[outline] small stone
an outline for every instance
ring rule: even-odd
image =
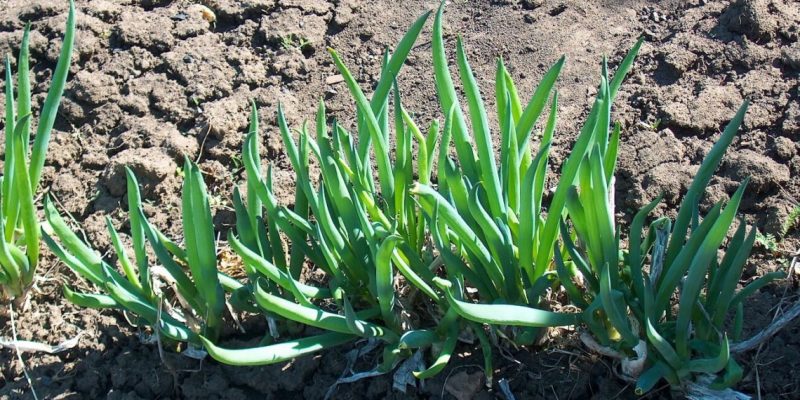
[[[543,0],[522,0],[521,3],[523,9],[529,10],[533,10],[542,6],[546,2]]]
[[[537,20],[537,18],[533,15],[530,13],[526,13],[523,17],[524,22],[531,24],[536,22]]]
[[[326,78],[325,83],[328,85],[334,85],[339,83],[344,82],[344,76],[340,74],[336,74],[338,75],[333,75]]]
[[[191,6],[190,5],[189,10],[199,13],[203,19],[210,23],[215,23],[217,18],[215,13],[209,8],[203,5],[199,4],[195,4]]]

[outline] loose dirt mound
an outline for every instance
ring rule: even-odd
[[[353,104],[326,52],[326,45],[336,48],[366,90],[377,81],[383,48],[394,44],[417,15],[438,5],[434,1],[276,0],[78,0],[78,32],[74,62],[44,175],[45,183],[101,250],[110,246],[103,221],[107,215],[125,232],[123,165],[131,166],[140,178],[150,220],[173,237],[179,237],[179,170],[184,155],[199,160],[217,209],[218,230],[225,231],[232,222],[226,200],[242,174],[239,155],[250,101],[256,101],[266,134],[263,156],[273,164],[277,196],[287,205],[293,198],[293,177],[275,126],[275,109],[280,101],[294,127],[311,117],[320,96],[326,100],[329,112],[351,125]],[[462,33],[474,69],[485,93],[493,92],[494,56],[503,56],[523,95],[529,94],[548,67],[564,52],[569,59],[559,83],[560,113],[554,156],[557,171],[596,91],[601,55],[617,62],[641,33],[647,38],[630,78],[622,87],[614,114],[624,127],[616,196],[624,220],[663,191],[667,203],[658,212],[673,213],[691,178],[719,132],[745,98],[753,102],[743,130],[711,184],[706,204],[729,197],[744,176],[753,177],[742,210],[748,222],[777,237],[776,247],[756,255],[748,269],[747,280],[778,267],[798,244],[797,229],[781,239],[782,226],[800,198],[800,180],[798,75],[800,71],[800,8],[793,0],[671,1],[655,4],[642,0],[594,1],[506,0],[475,2],[454,1],[446,10],[446,35],[449,41]],[[320,398],[345,368],[343,349],[279,366],[260,368],[228,368],[212,362],[198,364],[170,354],[162,361],[154,345],[143,344],[119,312],[82,310],[65,303],[59,292],[61,280],[75,281],[73,274],[52,260],[46,260],[32,305],[17,322],[21,338],[56,343],[81,331],[87,332],[76,349],[57,356],[25,356],[38,393],[49,398]],[[536,354],[518,353],[521,364],[507,362],[495,375],[508,379],[517,398],[588,398],[633,397],[632,389],[616,380],[607,365],[565,338],[564,348]],[[32,22],[31,46],[35,111],[42,104],[64,25],[66,1],[8,0],[0,6],[0,52],[16,52],[25,20]],[[787,350],[800,352],[800,328],[796,323],[747,361],[748,371],[769,363],[770,375],[750,373],[740,387],[747,392],[759,389],[770,398],[796,398],[800,392],[797,357],[785,357]],[[427,29],[400,74],[405,106],[423,121],[440,116],[432,80],[430,45]],[[455,394],[447,379],[470,379],[482,363],[478,350],[464,344],[458,360],[438,378],[409,393],[412,398],[437,398],[443,393]],[[0,398],[30,397],[21,368],[9,350],[0,350]],[[751,333],[770,320],[776,306],[796,289],[774,286],[764,290],[747,310]],[[337,398],[408,398],[392,389],[390,376],[339,387]],[[247,330],[255,335],[266,328],[259,321],[248,321]],[[0,335],[11,336],[9,321],[0,318]],[[491,398],[496,395],[481,387],[476,398]],[[214,11],[216,20],[211,23],[200,4]]]

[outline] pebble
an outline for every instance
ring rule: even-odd
[[[545,4],[545,0],[521,0],[521,4],[524,9],[531,10],[538,8]]]
[[[344,76],[340,74],[336,74],[338,75],[333,75],[326,78],[325,83],[328,85],[334,85],[339,83],[344,82]]]
[[[666,21],[666,16],[654,10],[650,15],[650,19],[657,23]]]

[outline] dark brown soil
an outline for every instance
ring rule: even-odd
[[[179,169],[184,154],[199,161],[216,206],[218,229],[225,232],[233,222],[227,198],[241,177],[239,151],[247,122],[248,101],[255,99],[266,133],[264,156],[273,166],[278,197],[287,204],[293,200],[293,176],[274,123],[276,105],[281,101],[293,126],[312,116],[319,97],[325,98],[330,113],[352,124],[352,102],[324,48],[335,47],[366,90],[376,82],[383,48],[394,44],[418,15],[437,6],[437,1],[291,0],[78,0],[78,33],[72,70],[51,146],[43,182],[77,220],[102,252],[110,245],[103,219],[108,215],[125,231],[123,165],[130,165],[139,176],[151,220],[173,237],[180,238]],[[784,266],[800,242],[797,228],[781,238],[781,226],[800,199],[800,95],[800,5],[794,0],[678,1],[613,0],[577,1],[524,0],[456,1],[447,6],[445,34],[450,42],[460,33],[485,94],[493,93],[494,57],[502,55],[524,96],[530,94],[543,73],[563,53],[569,59],[559,82],[559,122],[554,151],[556,167],[567,153],[597,88],[600,56],[608,55],[613,68],[640,34],[647,38],[631,75],[620,91],[614,115],[624,127],[617,186],[617,204],[623,221],[663,191],[667,202],[657,212],[673,214],[694,172],[722,128],[745,98],[753,101],[745,125],[708,190],[706,204],[729,197],[743,177],[753,177],[741,210],[749,223],[776,237],[776,249],[758,249],[743,277],[747,280]],[[144,343],[120,312],[77,309],[60,296],[61,281],[77,281],[69,269],[48,257],[43,263],[31,304],[16,320],[20,338],[55,344],[85,331],[77,348],[57,355],[25,354],[25,365],[41,398],[165,398],[321,398],[346,367],[347,347],[283,365],[259,368],[232,368],[209,361],[201,363],[168,352],[163,361],[155,345]],[[517,399],[634,398],[632,387],[616,379],[608,362],[586,352],[569,334],[547,349],[515,352],[518,363],[496,356],[495,379],[506,378]],[[65,19],[66,0],[7,0],[0,4],[0,52],[16,52],[25,20],[30,21],[35,111],[40,107],[57,57]],[[748,373],[738,389],[767,399],[800,398],[800,324],[794,323],[760,349],[741,358]],[[451,398],[483,377],[480,350],[465,343],[445,373],[406,394],[393,390],[390,375],[339,386],[334,398]],[[433,86],[428,26],[400,75],[405,106],[424,121],[440,116]],[[773,318],[779,305],[798,300],[796,284],[782,283],[763,290],[747,306],[747,333],[756,332]],[[10,350],[0,350],[0,399],[32,398],[22,367]],[[504,398],[481,384],[458,398]],[[205,4],[217,14],[215,25],[203,19],[198,4]],[[245,322],[253,337],[266,329],[260,321]],[[0,317],[0,336],[11,336],[10,320]],[[670,397],[663,388],[650,397]],[[365,361],[360,370],[373,367]]]

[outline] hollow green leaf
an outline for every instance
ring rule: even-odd
[[[732,254],[729,260],[723,259],[722,266],[714,285],[710,285],[706,303],[712,307],[712,323],[717,327],[721,327],[728,313],[735,290],[741,276],[746,261],[749,256],[756,239],[756,229],[752,229],[745,239],[744,237],[746,224],[741,220],[740,227],[729,245],[725,258]]]
[[[641,36],[634,45],[628,52],[616,71],[612,80],[609,84],[610,97],[612,101],[616,98],[618,90],[621,85],[623,80],[630,70],[645,38]]]
[[[562,56],[542,77],[540,82],[516,125],[517,141],[521,149],[527,160],[522,162],[524,167],[529,166],[530,154],[527,150],[529,145],[530,137],[534,127],[554,89],[555,83],[559,76],[565,62],[565,56]]]
[[[416,378],[422,380],[431,378],[435,376],[439,373],[444,370],[450,359],[455,349],[458,339],[458,324],[452,323],[447,336],[437,357],[430,367],[422,371],[414,371],[413,374]]]
[[[172,339],[180,341],[197,343],[197,335],[180,322],[165,312],[161,312],[159,321],[159,315],[158,306],[150,303],[126,280],[115,271],[106,265],[104,265],[105,278],[107,282],[105,288],[116,302],[123,308],[137,314],[146,320],[166,336]]]
[[[451,132],[458,157],[467,176],[479,177],[479,169],[470,141],[469,131],[458,98],[449,69],[442,31],[443,14],[445,2],[441,2],[434,21],[432,36],[432,47],[435,83],[438,97],[442,111],[452,116],[452,122]]]
[[[305,306],[297,304],[271,294],[264,290],[260,282],[257,282],[254,297],[259,306],[270,312],[274,313],[288,319],[304,324],[340,333],[355,334],[348,323],[347,317],[340,315],[324,311],[316,307]],[[359,319],[358,324],[363,331],[363,336],[374,337],[380,338],[389,342],[395,342],[400,338],[393,332],[383,327]]]
[[[645,220],[649,214],[661,201],[661,195],[639,210],[631,223],[629,236],[628,263],[630,267],[632,284],[635,293],[640,297],[644,296],[644,280],[642,272],[642,267],[645,261],[642,255],[642,250],[641,246],[642,238],[642,231]]]
[[[54,206],[49,196],[46,196],[44,201],[45,215],[49,225],[55,234],[64,245],[59,245],[47,234],[44,235],[45,240],[52,251],[57,254],[62,261],[82,275],[97,285],[102,286],[105,280],[102,265],[103,261],[99,255],[82,241],[66,224]]]
[[[215,345],[208,339],[202,336],[198,337],[204,347],[214,359],[225,364],[239,366],[255,366],[268,365],[287,361],[346,343],[357,338],[358,336],[339,333],[327,333],[319,335],[260,347],[237,349],[227,349]]]
[[[491,282],[498,284],[502,283],[502,272],[499,267],[494,261],[490,252],[472,229],[463,219],[460,213],[441,197],[441,195],[428,186],[415,183],[410,192],[418,196],[420,203],[427,213],[432,214],[434,207],[439,207],[439,214],[447,223],[448,227],[456,233],[462,242],[479,261],[487,273],[491,278]]]
[[[63,285],[63,292],[66,299],[72,303],[81,307],[98,309],[111,308],[119,308],[120,304],[110,296],[101,294],[82,293],[74,291],[67,285]]]
[[[0,232],[6,241],[11,241],[14,227],[16,227],[17,209],[16,201],[12,201],[15,195],[12,189],[14,182],[14,164],[13,160],[14,154],[14,135],[16,115],[14,100],[14,86],[11,68],[10,57],[7,55],[5,59],[5,116],[4,120],[5,130],[5,146],[4,175],[2,181],[2,207],[3,211],[2,216],[2,222],[3,228]]]
[[[27,171],[27,157],[25,153],[27,146],[23,141],[23,129],[31,115],[26,115],[17,122],[14,134],[15,145],[14,146],[14,175],[15,185],[13,191],[18,193],[18,197],[20,217],[24,231],[24,235],[26,246],[26,252],[28,259],[28,267],[22,271],[23,286],[27,286],[32,282],[33,274],[38,263],[40,248],[39,250],[40,234],[39,222],[34,204],[34,192]]]
[[[20,119],[15,126],[15,130],[19,129],[16,125],[20,124],[23,125],[20,133],[23,145],[23,152],[27,158],[29,142],[30,142],[30,127],[31,123],[30,119],[22,121],[22,117],[31,114],[31,87],[29,57],[29,49],[30,23],[26,23],[24,29],[18,58],[17,87],[17,118]]]
[[[471,321],[493,325],[503,325],[537,327],[567,326],[577,324],[579,314],[556,313],[523,306],[500,304],[476,304],[459,301],[453,296],[450,282],[440,278],[435,278],[434,282],[443,290],[449,303],[462,317]]]
[[[365,96],[355,79],[340,58],[335,50],[329,48],[329,51],[337,68],[343,76],[348,87],[357,104],[357,106],[366,120],[366,125],[369,132],[369,136],[374,144],[374,148],[380,181],[381,193],[385,198],[392,198],[394,193],[394,180],[391,171],[391,166],[389,158],[388,145],[383,137],[380,125]]]
[[[106,216],[106,224],[115,253],[126,277],[134,286],[141,290],[142,288],[135,266],[131,263],[127,253],[127,251],[122,243],[117,231],[114,227],[110,217]]]
[[[501,185],[496,164],[488,122],[488,118],[476,79],[467,60],[462,41],[458,37],[457,44],[457,62],[468,106],[477,149],[478,161],[481,172],[480,178],[486,188],[489,206],[492,214],[496,216],[505,215],[506,205],[501,194]]]
[[[714,172],[718,166],[724,154],[741,126],[750,101],[745,100],[734,117],[728,124],[717,141],[705,157],[681,203],[667,251],[666,265],[670,265],[680,252],[686,240],[686,235],[692,214],[697,207]]]
[[[685,358],[688,356],[689,328],[696,301],[700,294],[708,266],[712,258],[717,256],[717,250],[724,239],[737,212],[740,202],[749,179],[745,179],[717,219],[695,255],[694,255],[681,291],[679,311],[677,315],[675,343],[678,354]]]
[[[377,296],[383,319],[389,326],[395,327],[399,327],[399,322],[396,315],[393,310],[395,298],[394,297],[394,276],[391,261],[391,257],[398,242],[403,239],[398,235],[391,235],[383,241],[378,250],[376,258],[376,274]]]
[[[699,225],[693,232],[688,241],[674,260],[672,264],[666,265],[658,281],[655,308],[656,315],[660,315],[668,306],[669,300],[674,292],[681,278],[685,275],[686,271],[690,268],[693,257],[698,253],[703,241],[707,238],[717,220],[719,219],[722,206],[720,201],[711,209]]]
[[[774,271],[765,274],[748,284],[734,296],[730,303],[730,306],[737,306],[754,293],[772,281],[778,279],[786,278],[786,273],[782,271]]]
[[[432,12],[428,11],[419,17],[417,19],[406,32],[385,64],[382,70],[382,74],[371,100],[371,108],[374,113],[378,114],[388,98],[388,94],[394,81],[399,73],[425,24]]]
[[[639,340],[637,335],[633,332],[628,319],[627,308],[622,300],[622,293],[615,288],[620,286],[619,281],[612,281],[610,269],[617,267],[606,264],[602,267],[600,283],[600,291],[599,295],[605,314],[613,326],[621,335],[626,345],[632,348],[637,345]]]
[[[674,375],[667,364],[661,361],[658,361],[648,368],[638,377],[634,391],[639,396],[643,395],[652,390],[659,381]]]
[[[130,227],[133,249],[139,276],[139,285],[146,294],[151,297],[153,296],[152,286],[149,275],[149,264],[146,249],[146,238],[139,212],[131,212],[131,210],[137,210],[141,208],[141,196],[137,179],[131,168],[125,167]]]
[[[519,237],[518,241],[520,266],[527,274],[529,280],[534,281],[538,278],[535,274],[533,266],[536,235],[540,227],[538,223],[539,219],[539,209],[541,205],[541,194],[538,183],[543,183],[546,172],[546,165],[551,145],[549,141],[541,146],[525,176],[521,187],[520,200]]]
[[[401,349],[414,349],[429,346],[435,342],[437,338],[436,331],[429,329],[417,329],[415,330],[407,331],[401,336],[398,344]]]
[[[140,207],[140,209],[130,210],[131,213],[136,212],[139,216],[145,235],[161,265],[165,268],[171,277],[175,280],[177,289],[180,293],[191,305],[196,311],[204,311],[205,305],[203,301],[199,298],[198,289],[186,273],[181,265],[178,264],[170,253],[161,237],[156,233],[156,229],[152,227]]]
[[[41,172],[44,165],[46,155],[51,132],[57,114],[70,66],[75,34],[75,9],[73,0],[70,0],[69,11],[67,18],[66,27],[61,50],[41,113],[32,150],[30,165],[30,178],[32,191],[35,192],[40,182]]]
[[[242,258],[244,263],[250,266],[269,279],[287,290],[291,289],[292,283],[288,281],[293,279],[286,272],[279,269],[270,262],[248,248],[233,234],[229,232],[228,237],[228,241],[234,251]],[[328,290],[303,284],[296,285],[304,296],[312,298],[328,298],[332,295]]]
[[[719,352],[715,357],[709,358],[693,359],[688,361],[686,367],[690,372],[700,373],[713,374],[723,370],[727,366],[730,356],[729,342],[727,336],[723,337],[719,346]]]
[[[710,389],[715,390],[724,390],[732,387],[738,383],[743,377],[743,368],[738,364],[734,358],[730,358],[726,367],[723,375],[714,380],[709,386]]]

